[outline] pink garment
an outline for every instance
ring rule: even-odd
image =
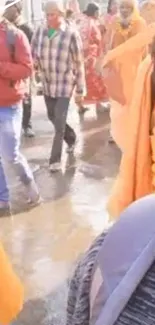
[[[97,74],[95,66],[96,66],[96,62],[101,53],[102,47],[103,46],[101,33],[100,31],[100,27],[98,21],[92,18],[85,15],[82,16],[78,24],[78,29],[80,33],[83,44],[84,52],[85,68],[86,80],[87,94],[85,98],[84,99],[84,104],[96,104],[101,102],[105,100],[107,100],[107,95],[106,88],[105,86],[103,77]]]
[[[100,45],[101,41],[101,32],[100,32],[98,20],[96,20],[93,18],[86,16],[88,15],[82,14],[81,15],[79,18],[78,24],[77,26],[80,33],[81,38],[83,43],[84,50],[89,50],[87,49],[91,47],[91,52],[93,47],[95,47],[96,51],[97,51],[96,56],[98,56],[101,54],[99,53],[98,52],[98,46]]]
[[[107,14],[104,18],[105,26],[106,26],[112,23],[115,17],[115,15],[109,14]]]

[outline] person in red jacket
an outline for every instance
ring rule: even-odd
[[[30,44],[32,39],[33,33],[33,29],[30,25],[30,24],[25,21],[22,15],[23,7],[23,1],[19,0],[19,2],[14,4],[14,0],[7,0],[5,4],[7,5],[9,4],[13,4],[5,10],[4,17],[8,20],[18,28],[24,32],[28,39]],[[31,118],[32,116],[32,83],[30,79],[28,79],[27,86],[27,90],[23,100],[23,120],[22,125],[25,138],[26,137],[34,137],[35,135],[34,131],[33,131]]]
[[[6,179],[9,168],[12,168],[21,181],[25,186],[28,197],[28,201],[32,204],[37,204],[40,200],[40,196],[31,171],[26,160],[20,152],[20,142],[22,122],[22,101],[25,91],[25,83],[22,81],[29,77],[30,77],[33,69],[33,64],[30,46],[27,38],[24,33],[15,27],[3,17],[0,23],[0,44],[1,48],[0,53],[0,216],[4,214],[10,208],[9,199],[9,192]],[[8,37],[9,33],[15,36],[14,53],[14,57],[12,57],[11,49],[8,43]]]

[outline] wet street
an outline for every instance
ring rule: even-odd
[[[107,111],[97,116],[93,107],[85,114],[84,120],[80,120],[75,107],[71,105],[69,116],[70,123],[77,132],[77,145],[74,158],[66,155],[64,146],[62,173],[50,175],[48,168],[48,160],[52,144],[53,128],[51,123],[47,120],[45,107],[42,98],[38,97],[34,99],[33,125],[36,135],[35,139],[23,139],[23,151],[32,166],[44,202],[41,206],[28,211],[24,190],[19,183],[19,180],[10,175],[10,184],[14,215],[10,218],[0,219],[0,233],[2,241],[13,263],[25,286],[25,306],[15,325],[64,325],[66,301],[69,278],[81,254],[88,248],[94,237],[100,233],[108,225],[108,219],[105,208],[108,195],[117,172],[120,155],[118,150],[114,144],[108,144],[109,128],[109,115]]]

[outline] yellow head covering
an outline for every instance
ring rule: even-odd
[[[118,6],[119,8],[122,3],[126,3],[132,6],[133,8],[132,18],[137,19],[135,18],[139,17],[140,13],[139,12],[139,6],[137,0],[119,0],[118,2]]]

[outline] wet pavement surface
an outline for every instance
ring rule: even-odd
[[[93,106],[86,114],[83,120],[80,120],[75,107],[71,105],[69,116],[69,122],[76,130],[78,140],[74,158],[65,154],[65,144],[62,162],[63,166],[62,173],[50,175],[48,168],[48,160],[52,144],[53,130],[52,124],[47,120],[45,106],[42,98],[38,97],[34,99],[33,124],[36,134],[35,139],[23,139],[22,149],[33,170],[44,201],[41,206],[28,211],[24,190],[17,179],[10,175],[10,186],[14,215],[10,218],[0,218],[0,232],[1,238],[16,270],[24,283],[26,301],[23,311],[14,324],[53,325],[64,325],[68,283],[74,267],[81,255],[89,246],[92,241],[108,224],[108,217],[105,208],[107,198],[117,171],[120,157],[119,151],[114,144],[108,144],[109,128],[109,116],[108,112],[101,113],[97,116]]]

